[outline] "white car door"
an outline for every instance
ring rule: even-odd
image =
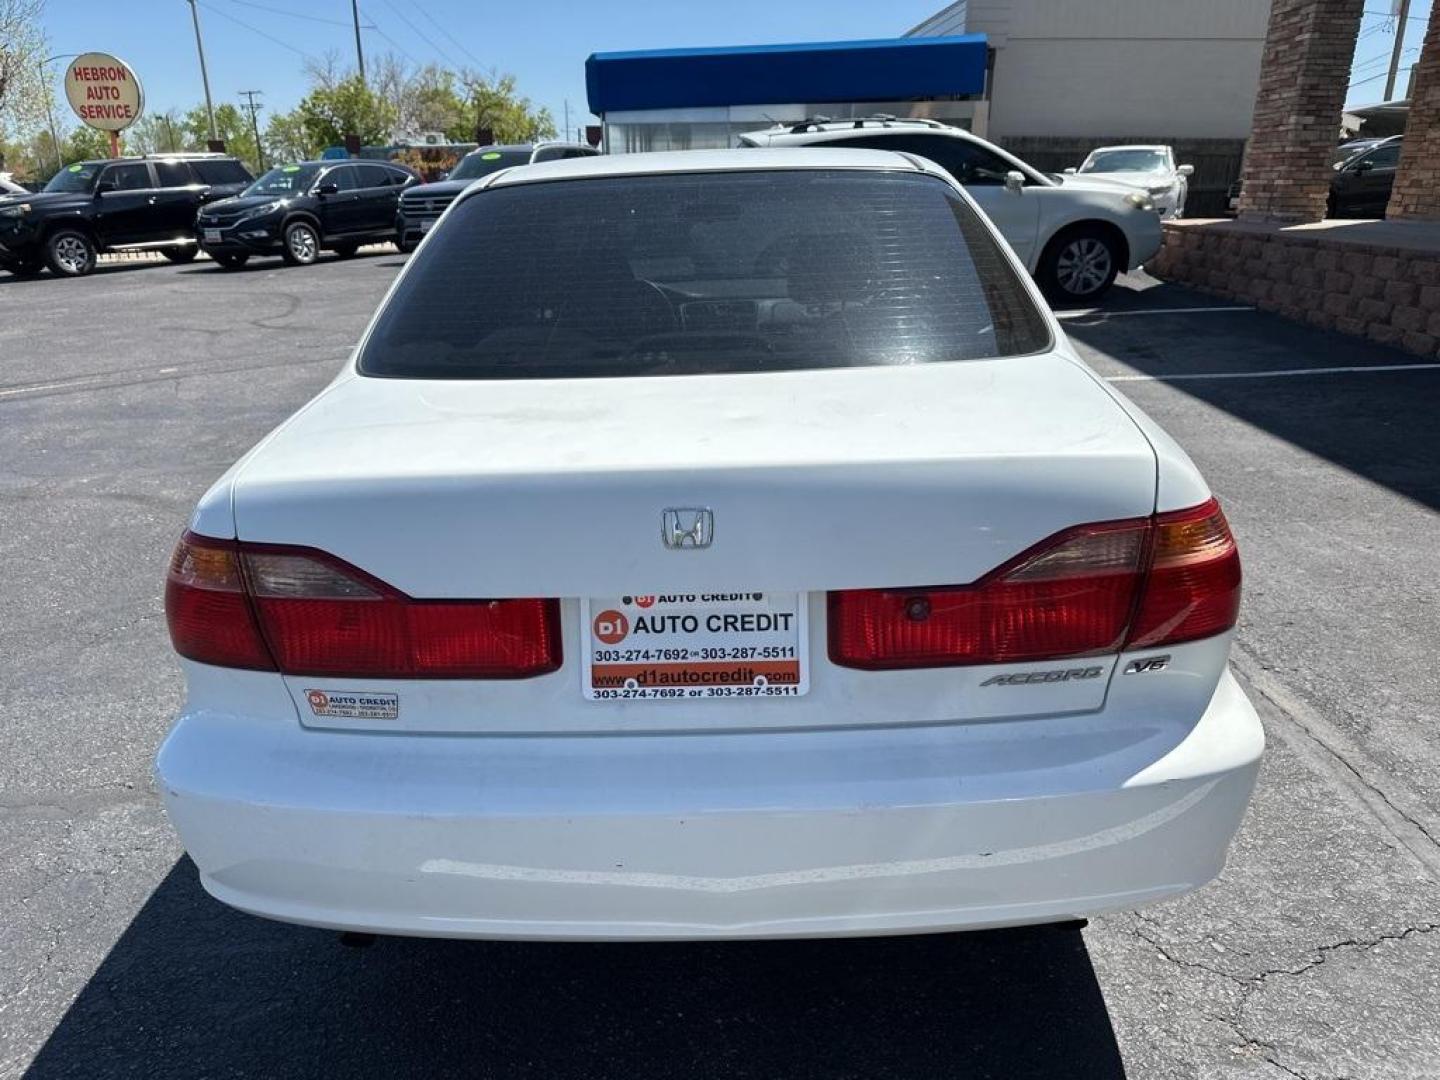
[[[962,184],[1029,270],[1033,271],[1039,254],[1038,236],[1040,205],[1036,195],[1040,188],[1028,186],[1017,192],[1008,191],[1004,184],[1004,174],[1013,167],[1002,158],[969,140],[938,133],[911,131],[869,131],[839,140],[829,140],[814,145],[872,148],[914,154],[932,160]]]

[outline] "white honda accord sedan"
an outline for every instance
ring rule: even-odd
[[[878,150],[747,150],[602,157],[515,168],[480,180],[455,201],[400,275],[341,375],[234,465],[200,502],[169,566],[165,607],[189,693],[156,763],[167,810],[212,895],[244,911],[292,922],[368,932],[483,938],[634,939],[884,934],[1038,923],[1142,904],[1193,890],[1219,873],[1254,784],[1264,739],[1255,712],[1226,667],[1241,585],[1237,550],[1222,512],[1195,468],[1170,437],[1078,360],[1020,264],[961,188],[929,161]]]

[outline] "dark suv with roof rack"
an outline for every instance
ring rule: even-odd
[[[74,277],[92,273],[100,253],[124,249],[157,250],[174,262],[188,262],[198,253],[194,233],[195,216],[202,205],[234,194],[251,182],[252,176],[238,159],[220,154],[171,154],[77,162],[62,169],[36,195],[8,197],[0,205],[0,267],[18,275],[36,275],[47,266],[59,276]]]
[[[474,180],[502,169],[520,165],[571,158],[598,156],[598,149],[581,143],[547,142],[535,144],[489,145],[480,147],[466,155],[445,180],[414,186],[403,194],[395,222],[395,242],[402,251],[411,252],[449,204]]]

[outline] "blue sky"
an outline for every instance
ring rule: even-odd
[[[943,0],[724,0],[718,3],[687,0],[535,0],[483,3],[472,0],[360,0],[366,55],[391,51],[417,59],[515,73],[523,93],[550,109],[560,124],[568,97],[572,127],[587,122],[582,61],[592,51],[896,36],[943,5]],[[333,51],[347,64],[355,59],[349,0],[198,0],[215,101],[237,101],[239,89],[262,89],[267,110],[291,108],[304,92],[303,59]],[[45,22],[54,52],[109,51],[135,66],[146,88],[148,109],[187,108],[203,99],[187,2],[180,0],[49,0]],[[1364,19],[1348,101],[1353,104],[1377,101],[1383,92],[1385,63],[1394,39],[1385,16],[1392,0],[1368,0]],[[1407,65],[1417,53],[1432,0],[1414,0],[1406,35]]]

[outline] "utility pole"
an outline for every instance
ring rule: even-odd
[[[48,71],[48,65],[56,59],[75,57],[81,54],[57,54],[47,58],[41,62],[41,71],[45,86],[45,100],[47,119],[58,172],[63,168],[63,158],[53,114],[52,92],[53,88]]]
[[[191,10],[205,96],[210,136],[210,141],[218,141],[218,137],[209,83],[196,0],[188,0]]]
[[[563,106],[564,115],[563,138],[568,141],[571,135],[569,123],[570,113],[568,99],[563,99]]]
[[[1396,27],[1391,59],[1387,75],[1383,100],[1392,101],[1400,62],[1411,0],[1398,0],[1398,10],[1396,16]]]
[[[258,90],[243,90],[236,93],[247,99],[246,107],[250,114],[257,153],[259,170],[262,174],[266,170],[263,148],[259,134],[257,117],[258,113],[263,107],[255,102],[255,96],[264,93]]]
[[[365,70],[359,18],[358,0],[352,0],[352,11],[359,76],[363,85],[365,81]]]

